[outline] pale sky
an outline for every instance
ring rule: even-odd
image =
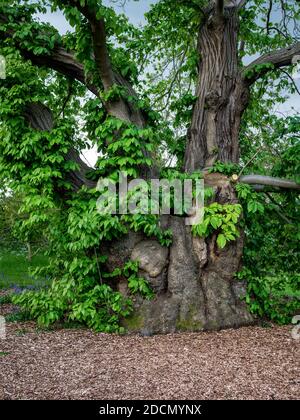
[[[109,0],[104,0],[104,4],[113,5],[117,13],[125,13],[133,24],[137,25],[141,25],[145,22],[144,15],[150,8],[151,4],[155,3],[158,0],[141,0],[137,1],[131,0],[127,0],[125,6],[119,6],[118,4],[122,3],[122,0],[113,2]],[[64,17],[62,12],[49,13],[50,11],[45,15],[37,15],[43,21],[48,22],[58,29],[61,34],[65,34],[67,31],[72,29]],[[276,107],[276,111],[282,113],[300,113],[300,97],[297,93],[290,96],[286,102]],[[91,166],[95,165],[97,158],[97,154],[95,149],[91,150],[84,151],[84,157]],[[295,80],[299,90],[300,88],[300,77]]]
[[[124,7],[118,5],[123,2],[121,1],[123,0],[114,2],[109,0],[104,0],[103,3],[110,6],[114,7],[117,13],[125,13],[129,18],[132,23],[136,25],[140,25],[145,22],[144,15],[150,8],[151,4],[155,3],[158,0],[141,0],[137,1],[131,0],[127,0]],[[42,21],[51,23],[55,27],[58,29],[61,34],[65,34],[68,30],[72,30],[72,29],[66,20],[61,11],[59,11],[54,13],[40,14],[37,15]]]

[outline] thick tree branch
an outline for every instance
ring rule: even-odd
[[[108,92],[115,83],[126,88],[130,96],[138,97],[130,83],[126,80],[117,72],[113,70],[107,46],[107,42],[104,17],[99,16],[99,10],[97,5],[91,6],[79,0],[62,0],[62,3],[75,8],[86,18],[90,25],[93,43],[94,56],[98,71],[100,77],[103,85],[104,91]],[[133,123],[139,127],[145,127],[145,117],[141,111],[134,108],[134,106],[125,100],[121,98],[117,101],[109,101],[105,103],[106,108],[109,114],[122,120]]]
[[[132,85],[120,74],[112,69],[106,42],[105,23],[103,18],[97,16],[98,10],[97,6],[91,9],[81,1],[75,0],[61,0],[66,5],[77,8],[88,21],[90,25],[93,41],[94,57],[102,83],[104,90],[108,91],[114,84],[125,87],[130,97],[138,97]],[[46,55],[35,55],[32,51],[25,49],[23,43],[18,44],[15,38],[14,45],[20,51],[24,57],[31,60],[34,65],[41,66],[45,66],[61,73],[70,78],[76,79],[83,83],[95,94],[99,96],[101,88],[90,84],[85,78],[84,68],[82,64],[75,60],[74,55],[68,52],[59,45]],[[118,100],[104,101],[104,105],[108,114],[114,117],[133,124],[141,128],[145,127],[147,123],[147,119],[146,114],[132,103],[122,98]],[[83,167],[83,172],[78,174],[79,178],[83,178],[83,182],[86,186],[88,181],[85,177],[86,170],[79,161],[81,167]],[[8,38],[13,38],[14,33],[1,31],[1,36],[4,40]],[[146,167],[141,169],[145,177],[154,170]],[[7,23],[7,17],[0,14],[0,23]],[[149,153],[145,148],[144,153],[149,158]]]
[[[251,64],[244,68],[243,72],[245,80],[248,84],[253,84],[256,80],[274,69],[277,69],[293,64],[293,58],[298,55],[300,55],[300,41],[294,45],[271,52],[263,55],[257,59],[252,62]],[[266,66],[270,64],[273,66]]]
[[[95,59],[97,66],[103,85],[105,91],[107,91],[114,85],[115,81],[114,73],[112,69],[111,63],[107,47],[106,38],[105,22],[103,18],[97,18],[97,9],[89,7],[88,5],[84,4],[79,0],[64,0],[63,2],[78,9],[82,14],[88,21],[90,25],[92,34],[93,42],[93,47]]]
[[[99,69],[100,75],[104,88],[107,91],[112,87],[115,82],[115,77],[111,65],[108,53],[106,44],[106,40],[105,25],[103,19],[91,23],[92,34],[94,42],[94,51],[96,64]]]
[[[85,77],[83,65],[74,58],[74,53],[70,52],[58,45],[52,50],[50,54],[36,55],[31,51],[16,43],[16,47],[25,59],[29,59],[33,64],[42,67],[46,67],[54,70],[72,79],[77,80],[85,85],[91,92],[97,96],[99,95],[99,89],[87,81]],[[1,32],[0,35],[1,39],[12,39],[15,33],[11,30],[7,31],[5,32]],[[4,14],[0,14],[0,24],[7,23],[7,18]]]
[[[65,49],[61,47],[57,47],[52,51],[50,55],[34,55],[31,51],[27,51],[22,48],[20,51],[24,58],[29,60],[35,65],[41,67],[46,67],[50,69],[54,70],[70,78],[78,81],[85,85],[91,92],[97,96],[99,96],[99,89],[94,85],[88,82],[85,78],[84,69],[83,65],[74,58],[74,54],[65,50]]]
[[[284,179],[267,176],[257,175],[246,175],[239,178],[238,181],[245,184],[251,185],[258,191],[265,191],[264,187],[268,187],[284,189],[299,190],[300,190],[300,185],[293,181]]]
[[[100,89],[86,79],[83,65],[75,59],[74,53],[68,51],[60,46],[56,46],[50,53],[46,54],[35,55],[32,51],[26,49],[21,45],[15,42],[15,46],[20,52],[25,59],[29,59],[34,65],[41,67],[46,67],[62,74],[72,79],[77,80],[85,85],[91,92],[97,96],[100,94]],[[133,104],[125,104],[123,100],[117,102],[104,104],[109,114],[126,121],[130,121],[140,127],[145,126],[145,119],[140,110],[134,108]],[[129,82],[121,75],[114,71],[113,78],[115,84],[125,87],[131,97],[137,97],[137,94]],[[12,39],[14,34],[12,31],[0,33],[1,39]],[[7,19],[5,15],[0,15],[0,23],[6,23]],[[110,83],[104,74],[102,82],[106,79],[107,89],[111,82]]]

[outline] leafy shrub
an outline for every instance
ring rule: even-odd
[[[247,281],[247,291],[246,300],[252,313],[262,317],[266,317],[280,324],[286,324],[291,322],[292,318],[300,309],[299,241],[298,214],[296,193],[288,192],[273,196],[268,193],[264,196],[253,191],[249,185],[237,184],[236,188],[243,207],[244,215],[243,223],[246,234],[246,241],[244,251],[244,267],[237,277]],[[290,205],[295,199],[294,205]]]
[[[107,284],[95,285],[90,288],[85,290],[80,286],[77,288],[72,282],[60,281],[58,282],[53,282],[52,286],[48,291],[32,292],[25,292],[19,295],[13,296],[13,303],[21,306],[26,313],[27,311],[31,318],[36,319],[39,324],[46,327],[59,320],[72,321],[77,321],[99,332],[121,332],[124,330],[119,325],[120,318],[128,316],[131,310],[131,303],[129,299],[125,299],[120,293],[113,291]]]
[[[280,324],[290,323],[292,318],[300,309],[300,275],[290,275],[280,272],[275,275],[259,277],[252,276],[250,270],[245,269],[237,275],[240,278],[246,278],[248,283],[246,301],[249,305],[251,312],[261,317],[266,317]]]

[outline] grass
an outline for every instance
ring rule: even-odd
[[[37,286],[45,284],[46,280],[37,279],[33,278],[30,274],[30,269],[34,269],[38,266],[42,266],[47,264],[47,258],[41,255],[37,255],[33,257],[32,262],[28,261],[25,255],[20,254],[11,252],[0,252],[0,289],[15,287]]]
[[[3,296],[0,296],[0,305],[8,304],[12,303],[12,299],[11,294],[7,294]]]

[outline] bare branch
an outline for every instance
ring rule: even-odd
[[[291,75],[286,71],[285,70],[281,70],[289,79],[292,83],[296,92],[297,92],[300,97],[300,91],[295,81]]]
[[[277,33],[281,35],[285,38],[288,38],[287,33],[286,35],[283,31],[278,28],[274,26],[269,26],[269,34],[272,31],[276,31]]]
[[[287,33],[288,33],[288,29],[287,25],[288,27],[287,20],[287,12],[284,2],[284,0],[280,0],[282,12],[283,14],[282,20],[283,26],[286,32]]]
[[[266,195],[269,199],[275,206],[274,209],[275,211],[281,219],[285,221],[286,223],[291,224],[292,224],[292,222],[285,214],[283,206],[277,202],[276,201],[269,192],[265,192]],[[277,208],[279,207],[280,209]],[[281,212],[280,210],[281,208]]]
[[[251,64],[244,68],[243,72],[245,81],[249,84],[253,83],[258,79],[272,70],[277,69],[293,64],[293,58],[300,54],[300,42],[299,42],[291,46],[267,53],[252,62]],[[272,64],[272,66],[264,66],[264,65]]]
[[[267,21],[266,25],[267,33],[268,35],[270,31],[270,21],[273,5],[273,1],[271,0],[269,2],[269,6],[267,16]]]
[[[66,107],[70,101],[72,97],[72,90],[73,85],[72,84],[72,80],[71,82],[69,78],[68,83],[68,90],[67,95],[64,100],[63,103],[61,110],[59,111],[57,115],[55,115],[55,119],[56,119],[60,118],[61,114],[64,118],[65,114],[65,111]]]
[[[257,175],[246,175],[239,178],[238,181],[242,183],[254,186],[254,187],[259,186],[264,187],[264,186],[276,188],[296,190],[300,190],[300,185],[293,181],[284,179],[267,176]],[[264,188],[256,188],[254,189],[259,190],[264,191]]]

